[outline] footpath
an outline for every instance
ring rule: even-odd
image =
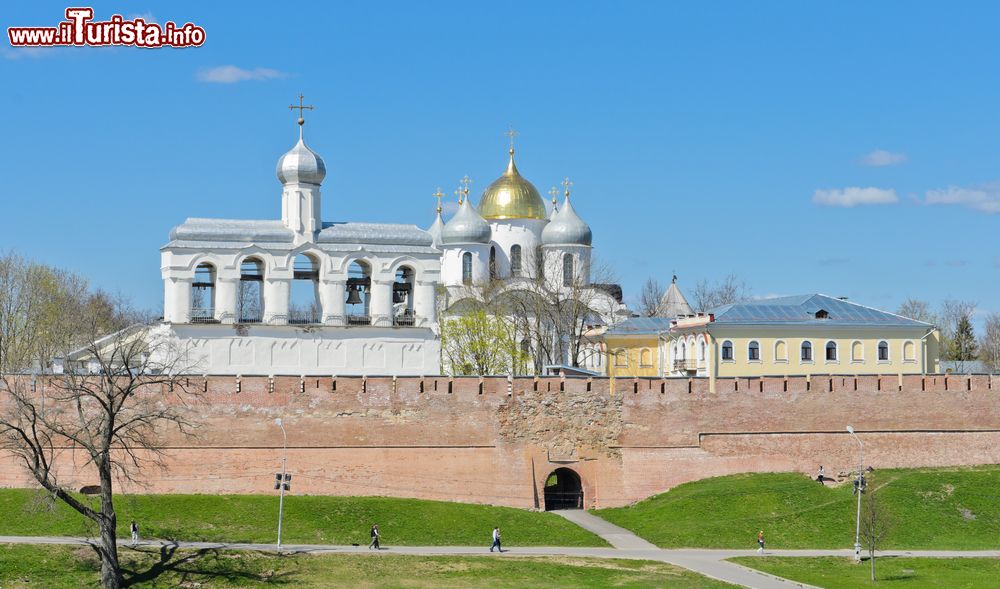
[[[814,589],[812,586],[776,577],[728,562],[727,558],[756,555],[756,550],[694,549],[661,549],[636,536],[630,532],[583,511],[555,511],[560,515],[604,538],[614,548],[560,547],[523,547],[505,548],[503,553],[490,553],[487,546],[391,546],[383,548],[379,553],[432,556],[473,556],[501,558],[527,556],[559,556],[649,560],[664,562],[679,566],[718,580],[753,589],[780,589],[799,588]],[[163,548],[201,550],[227,550],[277,552],[276,544],[246,543],[203,542],[151,540],[140,542],[138,548]],[[283,544],[280,552],[298,554],[344,553],[349,554],[373,554],[366,546],[339,545]],[[93,545],[97,540],[90,538],[47,536],[0,536],[0,544],[30,544]],[[1000,557],[1000,551],[880,551],[878,556],[902,556],[956,558],[969,557]],[[826,556],[851,556],[854,551],[848,550],[768,550],[765,555],[801,557]],[[128,539],[120,539],[119,544],[126,548],[130,543]]]

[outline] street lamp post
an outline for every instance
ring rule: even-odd
[[[283,502],[285,491],[289,489],[290,476],[286,472],[287,446],[287,437],[283,423],[282,418],[275,418],[275,424],[280,427],[283,435],[283,448],[281,472],[276,475],[275,489],[280,489],[279,502],[279,514],[277,534],[277,550],[280,551],[281,547],[281,534],[283,514]]]
[[[855,433],[853,426],[848,425],[846,429],[854,438],[858,442],[860,449],[860,460],[856,482],[857,506],[856,526],[855,555],[855,560],[860,562],[861,556],[860,531],[861,500],[862,490],[862,483],[864,456],[864,449],[863,444],[860,439]]]

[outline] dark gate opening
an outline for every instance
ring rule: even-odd
[[[544,489],[544,503],[546,511],[565,509],[582,509],[584,505],[581,479],[577,473],[568,468],[557,468],[547,477]]]

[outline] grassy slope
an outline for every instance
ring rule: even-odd
[[[857,564],[850,558],[825,557],[821,558],[777,557],[753,558],[755,557],[733,558],[737,563],[786,578],[828,589],[855,589],[866,586],[887,588],[898,587],[909,589],[981,589],[1000,587],[1000,559],[974,558],[943,559],[929,558],[884,558],[876,560],[876,584],[871,583],[869,562]]]
[[[280,557],[271,554],[179,551],[160,565],[159,554],[122,550],[123,563],[133,587],[152,588],[166,587],[243,588],[284,586],[309,589],[323,587],[435,589],[497,589],[529,587],[602,589],[608,587],[631,588],[669,587],[673,589],[736,589],[732,586],[663,563],[638,561],[567,558],[443,557],[394,556],[387,554],[355,555],[304,555]],[[87,548],[47,546],[9,546],[0,546],[0,587],[43,587],[54,589],[96,586],[98,566]]]
[[[824,487],[799,474],[750,474],[714,478],[681,485],[666,493],[625,508],[598,510],[597,514],[663,547],[755,548],[757,530],[765,530],[768,546],[774,548],[841,548],[853,545],[855,524],[855,500],[850,484],[835,488]],[[875,485],[884,485],[878,492],[896,524],[884,547],[903,549],[1000,549],[1000,466],[964,469],[885,470],[874,473]]]
[[[512,546],[607,546],[600,538],[555,515],[510,508],[431,501],[370,497],[288,496],[286,500],[282,537],[284,543],[341,544],[368,543],[368,532],[372,523],[379,523],[384,545],[489,545],[493,525],[501,525],[505,544]],[[273,496],[147,495],[120,496],[116,501],[120,535],[127,538],[129,522],[135,518],[144,538],[165,538],[196,541],[274,542],[276,535],[278,500]],[[37,491],[19,489],[0,489],[0,535],[92,535],[83,518],[59,501],[48,509]]]

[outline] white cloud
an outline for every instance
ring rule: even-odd
[[[144,23],[159,23],[158,19],[149,11],[147,11],[140,13],[134,13],[126,15],[125,20],[133,20],[139,18],[143,19]]]
[[[10,60],[18,60],[24,58],[37,58],[50,56],[59,48],[53,47],[0,47],[4,58]]]
[[[950,186],[945,189],[926,191],[924,203],[930,205],[959,205],[990,214],[1000,213],[1000,183],[994,182],[975,187],[964,187]]]
[[[230,65],[208,68],[203,68],[198,71],[196,76],[199,81],[210,83],[230,84],[245,81],[253,81],[266,80],[284,77],[286,74],[273,69],[264,68],[245,69]]]
[[[849,187],[842,189],[816,190],[811,201],[818,206],[852,207],[864,205],[893,204],[897,203],[899,199],[894,189],[884,189],[872,187],[863,188],[859,187]]]
[[[898,165],[904,163],[908,160],[907,154],[899,153],[895,153],[879,149],[877,149],[865,155],[861,160],[861,163],[866,166],[881,167]]]

